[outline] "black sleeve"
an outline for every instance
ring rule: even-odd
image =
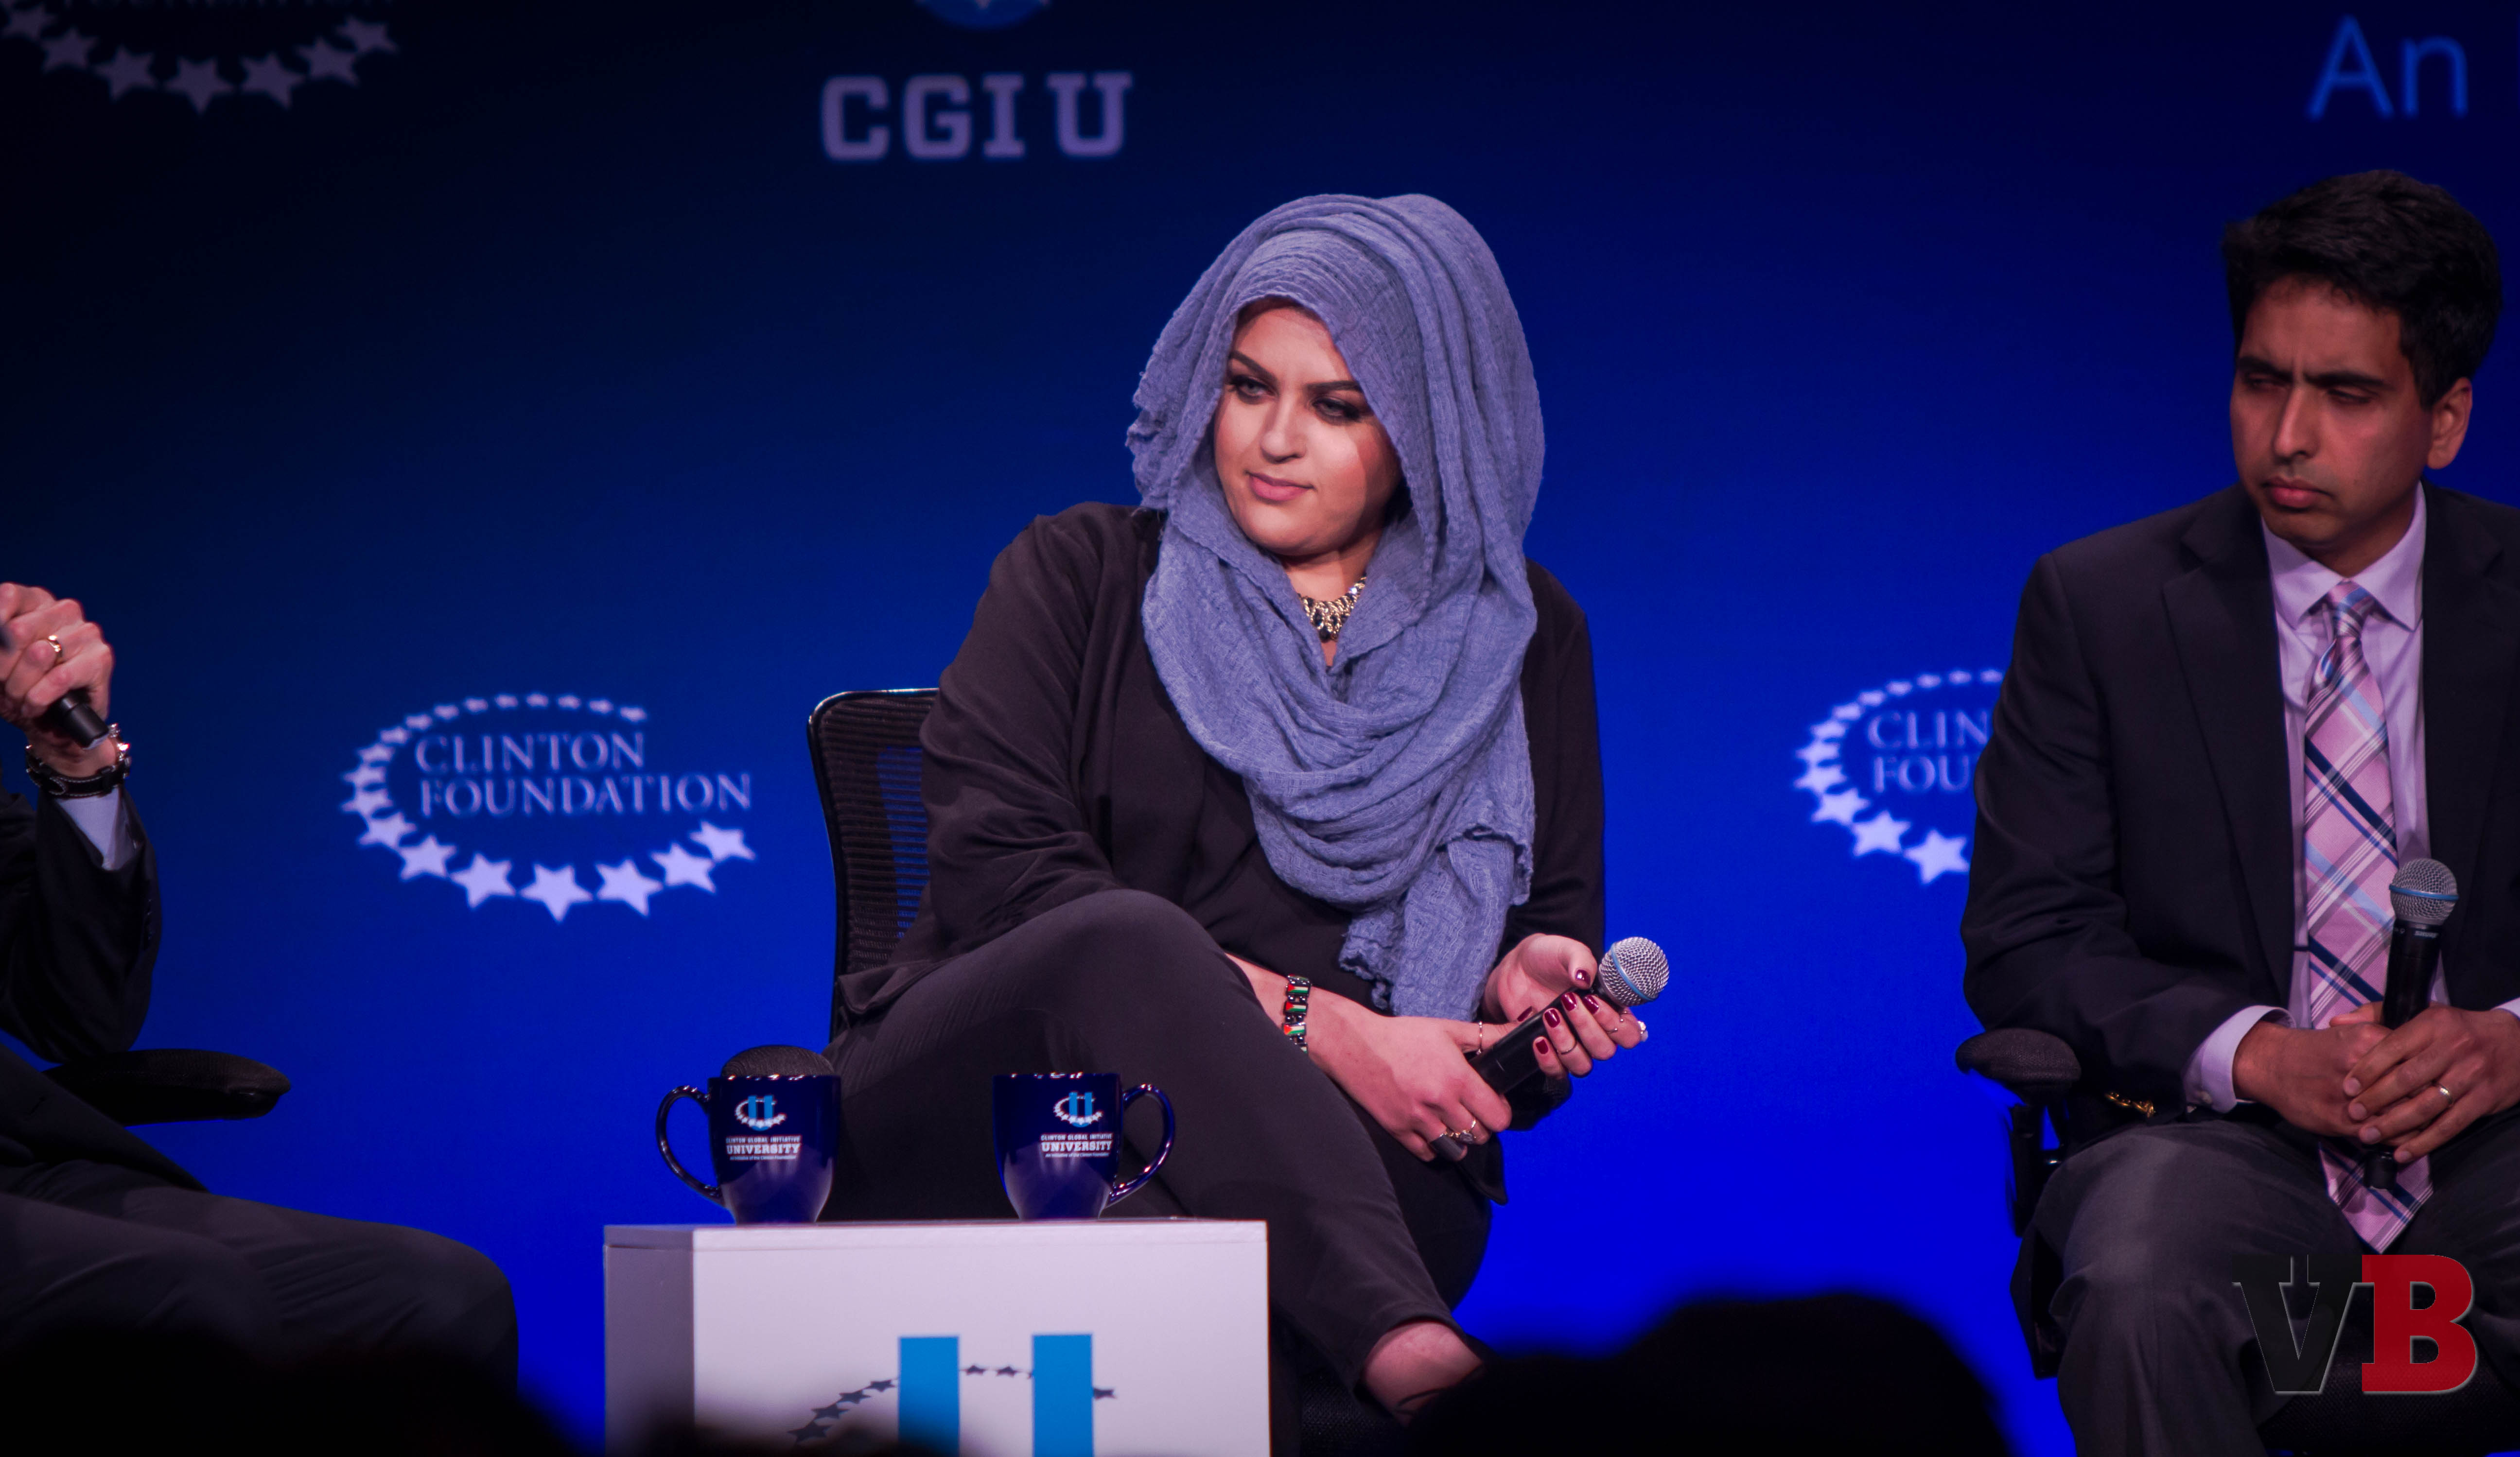
[[[2087,658],[2065,577],[2051,554],[2039,562],[2024,592],[2011,658],[1976,774],[1977,825],[1961,934],[1966,953],[1964,995],[1987,1028],[2026,1027],[2056,1034],[2074,1047],[2090,1078],[2132,1096],[2175,1101],[2182,1096],[2185,1064],[2209,1034],[2252,1000],[2236,978],[2211,976],[2145,957],[2128,928],[2128,906],[2120,888],[2119,828],[2111,783],[2112,745],[2103,691]]]
[[[1532,764],[1536,808],[1533,882],[1528,900],[1508,912],[1500,953],[1529,934],[1565,935],[1598,951],[1604,948],[1603,797],[1592,652],[1588,625],[1582,610],[1553,577],[1535,564],[1529,568],[1540,618],[1522,669],[1521,689]]]
[[[57,1060],[127,1049],[136,1038],[147,1014],[159,927],[155,861],[125,791],[124,805],[137,852],[119,870],[104,870],[102,855],[59,806],[46,798],[33,806],[19,796],[0,793],[0,1025],[39,1054]]]
[[[930,819],[928,899],[946,953],[966,952],[1058,905],[1121,884],[1079,807],[1074,727],[1083,661],[1102,568],[1091,536],[1057,518],[1036,519],[996,560],[965,643],[940,679],[939,700],[922,728],[923,791]]]

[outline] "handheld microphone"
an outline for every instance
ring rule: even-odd
[[[109,727],[90,705],[85,688],[72,688],[62,696],[42,717],[41,722],[46,728],[71,738],[83,748],[90,747],[107,735]]]
[[[737,1053],[726,1063],[720,1076],[726,1078],[832,1076],[836,1071],[823,1055],[806,1048],[783,1044],[767,1044]]]
[[[2453,872],[2437,861],[2422,859],[2405,863],[2392,880],[2390,898],[2394,917],[2382,1007],[2384,1024],[2393,1031],[2412,1020],[2427,1006],[2440,955],[2441,927],[2456,906],[2457,888]],[[2383,1192],[2396,1190],[2399,1166],[2393,1152],[2384,1150],[2365,1156],[2362,1176],[2366,1187]]]
[[[1655,999],[1666,988],[1669,972],[1667,957],[1654,941],[1633,936],[1615,943],[1599,961],[1593,991],[1598,997],[1625,1009]],[[1546,1036],[1545,1007],[1504,1036],[1493,1047],[1471,1059],[1473,1067],[1499,1094],[1508,1092],[1540,1072],[1534,1040]]]

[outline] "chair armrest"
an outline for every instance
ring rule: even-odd
[[[288,1078],[270,1066],[234,1054],[193,1049],[165,1048],[122,1052],[76,1059],[47,1070],[47,1075],[64,1088],[122,1125],[247,1119],[266,1115],[292,1086]]]
[[[1983,1076],[2028,1103],[2045,1105],[2060,1102],[2081,1078],[2079,1059],[2069,1044],[2053,1035],[2029,1029],[1999,1029],[1969,1038],[1958,1046],[1955,1062],[1962,1072]]]

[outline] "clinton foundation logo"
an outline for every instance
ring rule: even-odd
[[[339,808],[361,821],[355,844],[391,852],[399,880],[448,887],[430,892],[478,911],[490,901],[534,902],[560,923],[580,905],[617,906],[646,918],[655,898],[687,891],[715,896],[732,861],[755,861],[740,823],[753,806],[750,773],[693,763],[679,741],[658,734],[647,709],[607,699],[535,692],[464,698],[412,713],[380,731],[342,777],[353,793]]]
[[[1921,884],[1969,870],[1966,848],[1974,826],[1973,776],[1977,756],[1987,741],[2001,670],[1961,670],[1917,675],[1858,693],[1812,727],[1808,740],[1795,756],[1804,768],[1792,787],[1809,792],[1815,804],[1811,822],[1836,825],[1849,835],[1855,859],[1878,855],[1912,863]]]

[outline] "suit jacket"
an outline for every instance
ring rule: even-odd
[[[1978,824],[1963,931],[1966,998],[1988,1028],[2031,1027],[2064,1038],[2082,1058],[2087,1089],[2178,1106],[2186,1062],[2210,1032],[2249,1004],[2288,1004],[2295,916],[2291,799],[2270,568],[2256,510],[2237,485],[2199,502],[2064,546],[2038,561],[2022,598],[2013,657],[1977,772]],[[2426,484],[2429,528],[2422,565],[2425,752],[2431,854],[2456,874],[2461,900],[2445,928],[2445,973],[2452,1004],[2482,1010],[2520,993],[2520,511]]]
[[[136,856],[118,870],[107,871],[96,849],[57,804],[0,792],[0,1025],[39,1054],[56,1060],[124,1050],[133,1042],[146,1016],[160,926],[155,857],[133,814]],[[0,1190],[8,1187],[12,1173],[30,1166],[84,1159],[138,1169],[187,1187],[202,1187],[176,1164],[5,1048],[0,1048]]]

